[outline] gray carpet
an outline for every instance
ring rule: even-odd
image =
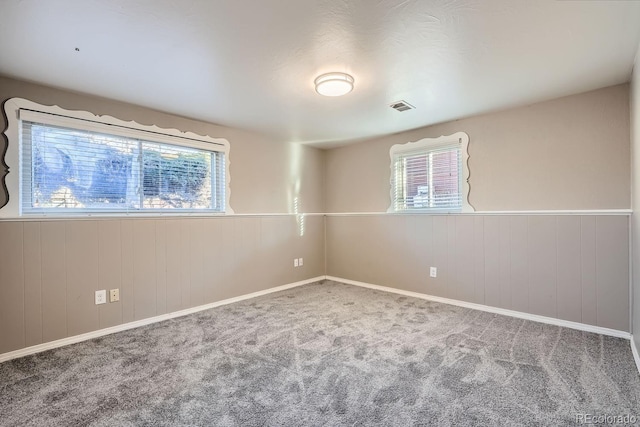
[[[326,281],[301,287],[18,359],[0,364],[0,424],[4,426],[124,426],[133,425],[268,426],[333,425],[355,426],[576,425],[576,414],[640,415],[640,378],[635,367],[628,341]]]

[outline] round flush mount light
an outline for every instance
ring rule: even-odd
[[[354,78],[347,73],[333,72],[320,75],[314,81],[316,92],[324,96],[330,96],[332,97],[345,95],[353,90],[354,84]]]

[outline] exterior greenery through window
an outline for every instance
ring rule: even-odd
[[[418,211],[436,211],[453,212],[470,211],[474,209],[468,204],[469,187],[468,182],[468,136],[461,132],[450,136],[431,139],[427,138],[416,142],[394,145],[390,150],[391,162],[391,205],[389,212]]]

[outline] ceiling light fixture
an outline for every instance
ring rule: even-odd
[[[349,74],[337,72],[333,72],[320,75],[314,81],[316,92],[324,96],[330,96],[332,97],[345,95],[353,90],[354,84],[354,78]]]

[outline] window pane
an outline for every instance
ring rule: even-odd
[[[392,212],[396,211],[469,212],[474,210],[468,202],[469,189],[468,150],[469,136],[463,132],[459,132],[452,135],[435,138],[424,138],[418,141],[393,145],[389,152],[392,160],[391,189],[391,204],[388,211]]]
[[[447,149],[445,150],[434,150],[401,157],[397,167],[401,167],[404,172],[401,178],[397,172],[395,180],[402,179],[396,182],[396,203],[397,209],[419,209],[461,207],[459,170],[460,164],[460,149]]]
[[[199,150],[168,145],[143,142],[142,147],[143,171],[143,207],[157,209],[207,209],[212,207],[211,162],[212,153]]]
[[[137,143],[118,137],[50,126],[31,124],[23,129],[31,141],[31,161],[31,196],[24,199],[32,202],[24,208],[41,208],[126,209],[137,207],[137,187],[134,162],[136,157]]]
[[[406,162],[407,174],[407,181],[406,183],[408,199],[411,207],[420,208],[424,208],[429,207],[428,194],[428,188],[429,184],[428,179],[428,157],[427,153],[407,158]]]
[[[54,210],[128,211],[147,209],[169,210],[174,209],[200,209],[224,211],[225,170],[223,153],[169,144],[144,141],[136,139],[23,121],[22,130],[23,152],[23,211],[33,213]]]
[[[450,150],[442,152],[435,152],[431,154],[432,183],[433,191],[433,203],[434,207],[459,206],[459,193],[458,156],[459,150]]]

